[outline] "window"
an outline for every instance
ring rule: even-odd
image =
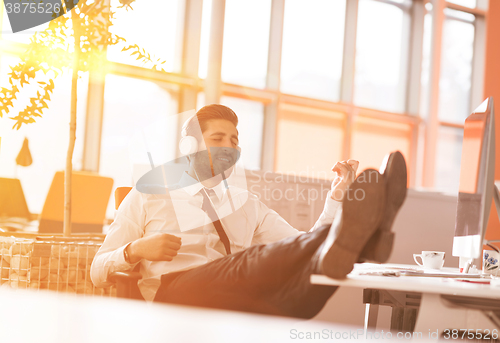
[[[281,92],[334,101],[338,101],[340,97],[340,84],[342,69],[342,62],[344,38],[345,14],[345,1],[315,0],[311,1],[287,0],[285,6],[281,77]]]
[[[445,12],[456,16],[447,18],[444,23],[442,47],[441,70],[439,89],[439,120],[453,122],[463,124],[465,119],[470,113],[471,108],[470,99],[474,33],[474,27],[473,23],[455,19],[457,18],[456,13],[467,15],[466,13],[449,10]],[[466,16],[469,20],[474,20],[474,15]]]
[[[36,93],[37,88],[32,86],[25,86],[19,99],[20,103],[11,114],[0,119],[0,135],[1,139],[0,154],[0,175],[4,177],[18,177],[21,181],[29,208],[32,213],[40,213],[53,178],[56,171],[64,170],[69,137],[70,104],[71,94],[71,73],[66,73],[54,79],[55,86],[53,95],[42,118],[38,118],[35,123],[25,125],[19,130],[12,130],[14,121],[9,119],[16,110],[22,110],[24,104],[29,103],[29,97]],[[77,127],[75,147],[73,157],[73,170],[81,170],[83,153],[88,84],[88,77],[82,77],[78,83],[78,92]],[[32,156],[33,164],[27,167],[17,166],[15,161],[23,143],[25,136],[29,141],[29,146]],[[6,85],[10,71],[10,65],[18,64],[19,58],[3,55],[0,61],[0,85]]]
[[[352,140],[351,154],[350,158],[356,159],[360,161],[358,170],[361,171],[367,168],[373,168],[378,170],[386,154],[393,151],[398,150],[403,154],[407,162],[410,161],[410,145],[412,129],[411,124],[393,122],[372,118],[363,117],[359,116],[355,121]]]
[[[476,0],[447,0],[447,2],[454,3],[459,5],[468,7],[473,8],[474,8],[478,5],[477,4]]]
[[[371,0],[360,0],[359,5],[356,50],[356,66],[354,84],[354,103],[359,106],[393,112],[404,112],[405,106],[406,78],[406,65],[403,61],[408,52],[403,50],[404,44],[401,43],[409,39],[409,35],[404,35],[404,14],[403,10],[393,5]]]
[[[424,30],[422,60],[422,64],[420,84],[420,97],[419,101],[420,111],[421,116],[425,118],[428,116],[429,96],[430,77],[431,49],[432,19],[431,14],[427,13],[424,18]]]
[[[202,19],[202,27],[200,43],[200,52],[199,69],[198,73],[199,77],[203,79],[207,77],[208,62],[208,58],[210,38],[212,0],[203,0]]]
[[[434,177],[434,187],[439,190],[454,193],[458,191],[463,131],[460,127],[471,111],[472,64],[473,59],[475,28],[475,17],[471,14],[457,11],[446,8],[442,39],[438,101],[438,118],[441,124],[438,129]],[[421,104],[425,115],[428,108],[428,100],[431,26],[431,14],[426,14],[425,26],[424,61],[423,59]],[[453,123],[455,127],[444,123]]]
[[[271,5],[271,0],[256,0],[252,1],[230,0],[226,0],[224,31],[224,38],[222,62],[222,80],[225,82],[259,88],[264,88],[266,83],[269,36]]]
[[[244,168],[246,169],[258,170],[261,166],[261,156],[263,131],[264,107],[262,103],[238,98],[223,96],[221,99],[221,104],[225,105],[232,109],[237,114],[239,122],[238,126],[240,146],[242,150],[241,156]]]
[[[150,168],[147,152],[151,152],[154,164],[157,166],[174,159],[177,147],[176,125],[177,103],[169,92],[152,82],[108,74],[106,78],[104,112],[99,171],[101,175],[113,177],[114,181],[114,187],[131,186],[142,176],[137,174]],[[114,201],[112,199],[108,206],[107,217],[113,218]]]
[[[437,154],[435,180],[435,188],[456,194],[458,191],[461,162],[461,155],[463,136],[463,129],[459,129],[441,126],[439,130],[438,137]]]
[[[317,178],[329,179],[333,177],[332,168],[337,161],[341,160],[345,137],[344,132],[345,115],[341,113],[322,110],[313,110],[299,106],[289,105],[281,105],[280,110],[280,120],[278,126],[277,158],[275,163],[277,172],[292,173]]]
[[[139,66],[143,66],[142,62],[137,61],[135,56],[130,56],[132,50],[124,52],[121,51],[124,46],[137,44],[157,59],[159,58],[167,62],[161,66],[167,71],[172,72],[177,71],[181,65],[176,60],[176,54],[179,48],[176,46],[180,37],[178,29],[179,25],[180,7],[181,0],[157,1],[136,1],[132,3],[133,9],[128,11],[124,8],[117,8],[119,4],[118,0],[112,0],[112,5],[116,13],[115,15],[116,19],[110,31],[126,39],[127,43],[109,47],[107,52],[109,60],[117,62]]]
[[[456,193],[458,189],[463,131],[462,126],[466,118],[477,104],[471,104],[472,74],[473,58],[475,46],[475,30],[476,18],[472,14],[447,8],[444,11],[445,18],[443,24],[440,68],[439,89],[437,93],[438,101],[438,109],[437,114],[427,113],[429,104],[430,70],[430,60],[432,25],[432,7],[428,4],[426,8],[428,12],[425,16],[424,33],[424,46],[422,70],[421,107],[423,116],[437,115],[439,122],[435,155],[434,182],[433,187],[442,191]],[[465,6],[471,5],[472,1],[452,1]]]
[[[121,50],[125,44],[109,47],[107,53],[112,68],[105,72],[105,87],[96,84],[89,99],[92,110],[91,127],[103,126],[101,135],[87,135],[89,148],[85,164],[115,179],[115,186],[132,185],[137,176],[151,166],[146,152],[151,151],[155,166],[174,159],[178,149],[178,102],[182,108],[200,108],[204,103],[204,91],[222,95],[219,102],[233,108],[239,116],[243,164],[247,168],[330,177],[333,163],[346,158],[360,159],[362,168],[379,167],[385,154],[400,149],[407,159],[409,170],[418,172],[411,176],[412,186],[436,187],[442,190],[455,191],[458,178],[463,120],[475,106],[482,81],[481,65],[485,12],[478,0],[449,0],[442,3],[445,7],[441,47],[439,85],[430,74],[432,34],[432,2],[407,0],[286,0],[224,1],[225,6],[213,6],[213,0],[195,2],[200,8],[182,0],[132,2],[133,10],[118,9],[119,0],[110,0],[117,13],[111,31],[127,39],[127,45],[137,44],[156,59],[166,60],[163,66],[168,73],[143,72],[150,68]],[[47,164],[63,169],[66,146],[66,123],[52,122],[52,111],[69,113],[69,94],[39,122],[18,132],[10,130],[9,119],[1,118],[2,142],[0,173],[14,175],[14,160],[26,131],[36,161],[40,160],[38,149],[51,150],[53,142],[36,142],[35,130],[47,123],[47,132],[57,129],[53,156],[46,156]],[[2,11],[2,36],[0,40],[0,70],[5,75],[10,56],[22,51],[17,43],[27,43],[36,28],[12,35],[6,13]],[[201,26],[201,36],[190,35],[190,47],[200,46],[198,62],[198,77],[184,71],[190,68],[182,68],[185,30]],[[281,46],[281,61],[272,67],[280,71],[279,89],[267,89],[268,56],[277,56],[276,46]],[[81,97],[75,166],[82,166],[83,135],[86,99],[85,93]],[[222,41],[222,53],[215,69],[209,69],[208,56],[211,40]],[[283,19],[282,40],[270,44],[271,25],[271,13],[277,24]],[[426,132],[436,133],[435,126],[425,132],[428,124],[437,126],[437,144],[424,154]],[[47,190],[43,189],[29,195],[30,205],[41,207]],[[214,17],[224,17],[224,30],[211,32],[213,10],[222,11]],[[276,129],[275,139],[264,140],[265,124]],[[207,70],[221,70],[221,85],[216,77],[207,80]],[[47,189],[55,169],[49,169],[43,177]],[[23,170],[35,170],[35,164],[28,168],[20,168],[16,171],[28,182]],[[422,169],[431,157],[435,170]],[[186,18],[202,21],[186,28]],[[436,96],[436,106],[429,107],[429,95]],[[86,78],[80,91],[87,93]],[[70,93],[67,86],[60,94]],[[420,91],[420,104],[415,96]]]

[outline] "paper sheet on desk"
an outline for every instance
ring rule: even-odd
[[[435,270],[431,269],[427,270],[411,266],[385,265],[366,263],[355,266],[353,273],[355,275],[391,276],[404,276],[427,277],[463,278],[481,278],[481,274],[467,274],[461,273],[451,268],[440,270]]]
[[[400,271],[400,275],[403,276],[413,276],[428,277],[461,278],[481,278],[481,274],[468,274],[457,272],[448,272],[437,270],[423,270],[421,271]]]

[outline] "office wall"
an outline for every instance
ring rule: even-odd
[[[484,93],[485,97],[493,96],[495,101],[496,119],[496,160],[495,179],[500,181],[500,118],[500,50],[500,1],[496,0],[490,0],[487,21],[485,76]],[[494,204],[492,204],[489,223],[488,226],[487,239],[500,239],[500,225]]]
[[[313,227],[323,210],[326,198],[331,186],[331,181],[325,179],[326,177],[333,176],[333,171],[328,175],[322,172],[321,177],[312,177],[307,173],[294,173],[284,174],[269,172],[246,170],[246,176],[247,186],[249,191],[257,195],[262,202],[282,216],[287,222],[295,228],[302,231],[308,231]]]

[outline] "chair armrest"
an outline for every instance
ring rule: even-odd
[[[121,298],[136,299],[142,300],[144,299],[138,287],[137,282],[142,279],[142,275],[138,272],[134,271],[123,271],[121,272],[114,272],[109,275],[108,280],[116,285],[117,293],[117,297]]]
[[[138,280],[142,279],[142,275],[138,272],[134,271],[124,271],[120,272],[114,272],[109,275],[108,280],[114,283],[119,282],[135,282],[135,284]]]

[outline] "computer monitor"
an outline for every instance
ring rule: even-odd
[[[494,191],[495,151],[495,127],[493,98],[489,97],[465,120],[461,162],[460,178],[455,230],[452,255],[456,256],[471,259],[480,257],[484,241]]]

